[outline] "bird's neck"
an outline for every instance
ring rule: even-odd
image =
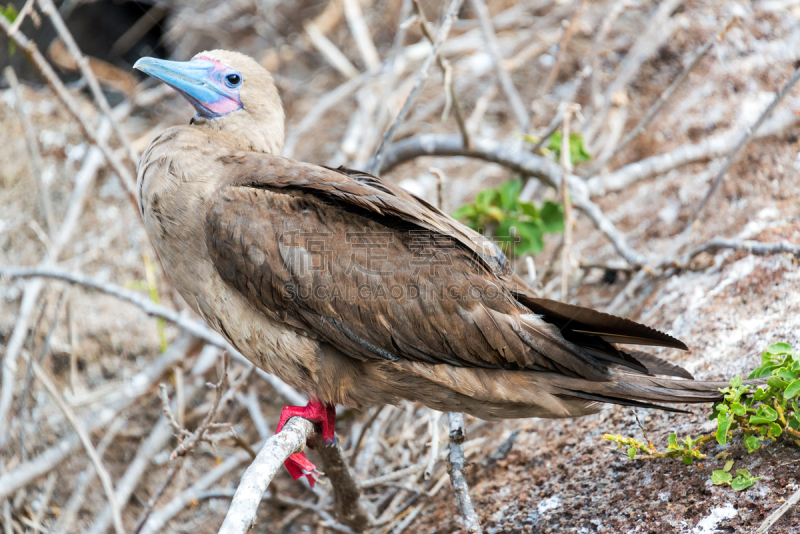
[[[195,116],[191,122],[192,127],[209,130],[215,132],[214,138],[217,142],[235,150],[264,153],[272,155],[281,155],[284,144],[284,129],[282,116],[274,118],[268,117],[260,120],[248,119],[243,119],[239,116],[225,117],[211,119]]]

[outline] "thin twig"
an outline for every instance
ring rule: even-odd
[[[464,425],[463,414],[459,413],[449,412],[448,415],[450,423],[450,441],[449,472],[455,493],[459,511],[465,522],[466,531],[471,534],[482,533],[480,523],[469,496],[469,490],[464,473],[467,464],[462,445],[464,438]]]
[[[702,46],[686,66],[681,73],[663,93],[658,98],[639,122],[615,148],[606,155],[593,163],[587,174],[587,180],[601,169],[604,165],[618,154],[643,132],[678,88],[682,85],[689,75],[715,44],[721,41],[729,29],[737,22],[739,18],[734,18],[725,28],[725,29]]]
[[[28,364],[32,365],[35,376],[42,383],[49,394],[77,434],[95,468],[97,475],[100,479],[112,511],[112,517],[115,530],[118,534],[125,534],[120,510],[109,474],[91,441],[85,429],[74,413],[62,398],[55,385],[47,374],[35,360],[29,358]]]
[[[561,265],[562,269],[561,284],[561,300],[566,302],[568,298],[569,281],[572,265],[573,219],[572,214],[572,208],[569,190],[569,180],[561,180],[561,195],[564,214],[564,245],[562,249]],[[571,104],[564,110],[564,114],[560,152],[560,160],[563,176],[569,176],[572,172],[570,138],[571,116],[579,110],[576,104]]]
[[[347,22],[367,70],[373,73],[377,72],[381,64],[381,60],[370,35],[370,31],[364,19],[359,0],[342,0],[344,4],[344,11]]]
[[[430,55],[425,60],[419,71],[414,85],[395,119],[383,137],[376,153],[371,160],[367,168],[367,172],[377,175],[381,170],[386,151],[393,140],[399,126],[405,119],[413,103],[428,77],[431,64],[438,54],[442,44],[446,39],[452,25],[458,15],[459,10],[464,0],[451,0],[443,21],[434,41]]]
[[[428,411],[429,415],[430,445],[429,457],[423,476],[426,481],[431,479],[438,455],[439,441],[439,419],[441,415],[441,412],[429,408]]]
[[[128,166],[124,165],[114,154],[104,138],[89,123],[80,111],[78,103],[70,94],[53,69],[41,53],[35,43],[18,31],[12,32],[10,22],[4,17],[0,17],[0,27],[9,39],[25,52],[28,57],[44,78],[53,89],[57,96],[65,105],[70,114],[77,120],[78,124],[90,143],[98,147],[106,161],[112,168],[119,178],[131,202],[137,205],[135,190],[135,180]]]
[[[436,57],[438,65],[444,74],[445,80],[445,90],[449,98],[452,102],[455,113],[457,124],[461,133],[463,142],[466,147],[470,147],[470,136],[466,124],[463,107],[455,89],[452,79],[452,67],[449,62],[439,54]],[[413,5],[417,14],[421,21],[420,28],[423,34],[430,43],[434,45],[435,41],[428,26],[429,24],[421,7],[418,0],[413,0]],[[447,105],[444,113],[442,117],[446,117]]]
[[[313,423],[300,417],[292,417],[280,432],[265,442],[258,453],[257,457],[247,469],[242,477],[220,530],[219,534],[245,534],[254,521],[261,498],[275,475],[289,456],[303,449],[308,438],[314,430]]]
[[[22,121],[26,136],[26,141],[37,185],[40,207],[46,225],[48,236],[52,238],[56,231],[52,201],[49,190],[49,184],[42,177],[42,161],[38,137],[25,110],[21,97],[18,78],[13,68],[9,66],[4,69],[4,74],[9,83],[13,97],[13,106]],[[21,12],[18,17],[23,17]]]
[[[688,221],[684,229],[684,233],[689,231],[712,196],[717,189],[740,152],[746,146],[753,140],[760,127],[772,112],[788,93],[800,78],[800,67],[798,67],[789,80],[781,89],[770,104],[759,117],[755,124],[747,127],[743,133],[739,142],[728,156],[725,162],[718,172],[713,181],[706,194],[697,206]]]
[[[2,388],[0,388],[0,448],[2,448],[10,435],[6,430],[9,412],[13,398],[18,356],[28,333],[29,322],[43,286],[43,280],[34,280],[25,285],[21,304],[11,336],[7,344],[3,364]],[[75,183],[66,214],[56,237],[52,240],[46,255],[40,265],[47,268],[57,261],[63,249],[71,238],[84,207],[88,193],[102,163],[102,158],[99,149],[92,147],[84,159],[81,169],[75,177]],[[99,138],[104,139],[111,133],[107,121],[103,121],[98,131]],[[0,27],[6,21],[5,17],[0,17]]]
[[[501,88],[511,107],[519,129],[523,131],[527,128],[529,117],[526,107],[521,98],[508,73],[504,68],[502,63],[503,59],[497,41],[487,6],[483,0],[470,0],[471,5],[478,19],[482,35],[488,52],[492,60],[495,72]]]
[[[138,398],[149,391],[152,386],[176,360],[184,357],[186,350],[182,349],[181,343],[176,342],[165,352],[140,372],[129,378],[122,387],[115,388],[117,394],[112,398],[108,398],[100,409],[86,417],[86,427],[90,432],[106,426],[118,416],[121,411],[127,408]],[[7,473],[0,475],[0,502],[35,480],[61,465],[65,460],[80,447],[81,443],[77,435],[71,434],[44,451],[31,461],[20,465]]]
[[[759,527],[755,532],[755,534],[764,534],[792,507],[800,501],[800,490],[796,490],[792,495],[792,496],[770,515]]]
[[[53,0],[37,0],[43,14],[47,15],[67,49],[75,60],[83,78],[87,82],[95,102],[110,123],[116,135],[127,151],[131,161],[136,165],[139,156],[132,147],[126,135],[122,130],[119,124],[114,118],[110,107],[103,91],[86,58],[78,46],[55,5]],[[134,76],[132,72],[129,75],[133,80]]]
[[[711,138],[707,138],[698,143],[683,145],[670,152],[649,157],[627,165],[609,174],[597,175],[586,181],[591,196],[596,197],[623,190],[635,183],[691,163],[719,157],[730,153],[736,147],[740,132],[729,132]],[[787,104],[787,109],[766,122],[756,131],[755,140],[780,134],[800,123],[800,116],[791,111],[800,104],[800,99],[794,99]]]
[[[312,43],[328,62],[339,72],[345,77],[352,80],[359,75],[358,71],[349,60],[317,27],[313,22],[309,21],[304,24],[305,31]]]
[[[545,97],[549,92],[559,73],[565,57],[566,57],[566,48],[577,26],[577,24],[585,9],[587,3],[586,0],[581,0],[572,18],[564,30],[563,34],[559,43],[556,57],[546,79],[539,92],[539,99]]]
[[[659,4],[645,29],[640,33],[638,38],[631,48],[619,73],[612,83],[606,88],[601,106],[593,118],[592,122],[585,127],[583,132],[586,143],[590,143],[596,138],[599,131],[605,125],[607,116],[611,108],[613,97],[617,92],[622,91],[633,78],[644,63],[678,27],[677,20],[669,18],[683,0],[665,0]]]
[[[766,255],[784,253],[788,253],[800,258],[800,245],[787,242],[764,243],[755,241],[744,241],[733,239],[715,238],[694,249],[682,257],[677,264],[680,266],[686,266],[692,258],[704,252],[714,253],[720,250],[729,249],[740,251],[745,251],[755,255]]]

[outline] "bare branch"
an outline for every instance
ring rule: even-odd
[[[419,71],[416,81],[397,116],[390,127],[384,135],[377,151],[367,167],[367,172],[377,175],[381,171],[386,151],[393,140],[399,126],[403,122],[413,103],[428,77],[431,64],[439,52],[440,47],[446,39],[452,25],[464,0],[451,0],[440,29],[437,33],[430,55],[425,60]]]
[[[737,144],[738,132],[730,132],[712,138],[708,138],[696,144],[684,145],[668,153],[653,156],[628,165],[612,173],[595,176],[586,181],[591,196],[603,196],[609,193],[624,190],[632,184],[669,171],[680,166],[722,156],[732,151]],[[795,114],[791,109],[786,109],[755,130],[755,140],[780,134],[800,122],[800,116]],[[794,98],[788,107],[793,108],[800,104],[800,100]]]
[[[800,490],[797,490],[777,509],[763,522],[755,532],[755,534],[766,534],[771,527],[787,512],[800,501]]]
[[[688,76],[711,49],[714,44],[721,41],[727,32],[736,22],[739,18],[734,18],[725,28],[722,32],[715,36],[701,47],[679,75],[666,90],[659,97],[639,122],[615,148],[603,157],[594,162],[587,174],[587,179],[593,175],[618,154],[643,132],[649,124],[657,115],[663,106],[683,83]]]
[[[382,171],[387,172],[395,166],[418,157],[435,155],[444,156],[466,156],[494,162],[526,175],[532,175],[554,188],[560,187],[562,172],[559,165],[547,159],[493,140],[474,136],[472,140],[473,146],[470,151],[461,144],[460,136],[421,134],[403,140],[393,145],[387,152]],[[589,199],[586,183],[577,176],[569,175],[568,178],[574,206],[584,212],[601,232],[606,236],[620,255],[633,266],[641,266],[648,262],[647,256],[638,252],[628,245],[626,238],[603,213],[599,207]]]
[[[466,462],[462,446],[464,439],[464,427],[463,414],[459,413],[449,412],[448,415],[450,423],[450,441],[449,472],[455,493],[459,511],[463,518],[467,532],[471,534],[482,533],[480,523],[469,496],[469,490],[464,473]]]
[[[347,22],[367,70],[374,73],[380,68],[381,61],[371,37],[370,32],[363,15],[359,0],[342,0],[344,4],[344,11]]]
[[[720,250],[731,249],[737,251],[745,251],[755,255],[766,255],[784,253],[788,253],[800,258],[800,245],[787,242],[764,243],[755,241],[742,241],[733,239],[715,238],[689,252],[680,259],[679,265],[684,266],[693,258],[704,252],[714,253]]]
[[[49,186],[42,176],[42,160],[37,133],[33,128],[22,101],[19,89],[19,81],[13,68],[9,66],[4,69],[4,74],[9,83],[13,96],[13,107],[20,117],[26,134],[26,141],[31,159],[31,164],[37,185],[40,206],[49,237],[54,237],[56,230],[52,202],[49,190]],[[18,16],[18,20],[23,17],[22,11]],[[33,0],[29,0],[27,7]]]
[[[256,515],[259,504],[265,491],[275,475],[289,456],[303,449],[307,440],[314,430],[313,423],[303,418],[292,417],[280,432],[265,442],[254,461],[247,469],[242,477],[222,526],[219,531],[220,534],[243,534],[248,531]],[[155,531],[155,528],[145,532]]]

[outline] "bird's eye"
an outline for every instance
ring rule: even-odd
[[[238,86],[241,82],[241,78],[240,75],[236,74],[228,74],[225,79],[228,85],[232,87]]]

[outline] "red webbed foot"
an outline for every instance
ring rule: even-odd
[[[331,444],[335,442],[335,406],[324,404],[317,400],[312,400],[305,407],[293,406],[287,406],[283,408],[277,428],[276,433],[280,432],[289,419],[296,416],[305,418],[320,425],[323,438],[327,443]],[[300,452],[292,455],[283,463],[295,481],[306,475],[312,488],[320,474],[313,464],[306,457],[304,453]]]

